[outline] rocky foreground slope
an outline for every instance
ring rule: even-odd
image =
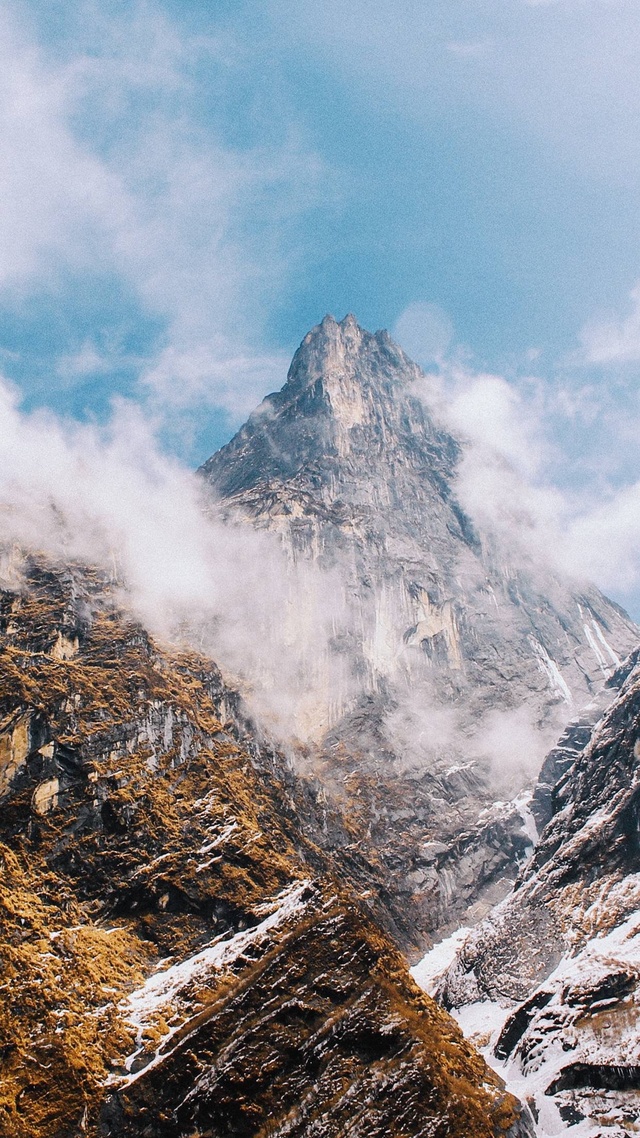
[[[423,947],[437,930],[476,920],[504,895],[533,839],[532,818],[514,800],[567,720],[598,695],[607,676],[636,643],[639,632],[626,615],[591,586],[564,580],[470,521],[457,498],[457,474],[468,445],[442,426],[420,397],[424,376],[385,332],[367,333],[349,316],[339,323],[329,316],[302,341],[282,390],[266,399],[231,442],[205,463],[200,472],[225,516],[278,533],[293,565],[307,558],[334,575],[344,619],[330,642],[309,646],[313,672],[301,676],[301,688],[319,692],[314,735],[302,762],[316,791],[354,830],[361,859],[388,895],[387,925],[410,951]],[[329,851],[338,848],[329,830],[324,841]],[[303,619],[291,635],[304,640]]]
[[[278,755],[258,746],[214,665],[193,653],[162,650],[121,609],[105,577],[77,566],[62,570],[31,558],[13,585],[0,591],[0,1129],[5,1138],[260,1136],[487,1138],[528,1133],[515,1102],[464,1039],[453,1021],[415,987],[397,950],[328,868],[320,849],[300,833],[299,814],[315,809]]]
[[[445,1006],[459,1009],[458,1016],[518,1090],[530,1099],[543,1135],[575,1134],[577,1138],[619,1138],[640,1132],[640,664],[636,652],[618,673],[619,694],[592,733],[585,748],[556,784],[551,799],[553,815],[513,893],[470,933],[455,960],[436,987]]]

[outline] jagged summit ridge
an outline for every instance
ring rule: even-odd
[[[387,483],[393,485],[399,476],[393,459],[400,453],[403,462],[419,466],[421,475],[429,479],[437,472],[441,480],[454,462],[459,448],[451,435],[437,428],[422,401],[412,394],[411,388],[423,374],[383,330],[374,334],[362,329],[351,314],[339,323],[330,315],[306,335],[294,357],[282,390],[267,396],[230,443],[205,463],[200,471],[224,498],[272,480],[282,483],[307,476],[316,485],[333,484],[349,471],[360,479],[368,477],[373,458],[382,465]],[[323,496],[328,503],[335,494],[330,491]],[[353,477],[350,496],[354,493]]]
[[[387,375],[393,382],[412,380],[420,376],[420,371],[392,339],[386,329],[371,333],[361,327],[353,314],[349,313],[339,323],[330,313],[305,336],[293,358],[284,391],[319,380],[324,383],[333,373],[348,376],[363,386],[371,382],[375,373],[381,376]],[[366,368],[367,357],[373,367]]]

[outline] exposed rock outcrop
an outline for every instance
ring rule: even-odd
[[[640,1018],[640,705],[640,669],[636,655],[617,676],[622,685],[617,698],[593,730],[587,745],[557,783],[550,798],[554,813],[513,892],[468,937],[437,988],[444,1006],[459,1008],[460,1022],[473,1029],[494,1006],[496,1031],[485,1042],[503,1063],[511,1085],[533,1101],[546,1135],[564,1132],[565,1127],[579,1126],[580,1138],[610,1135],[622,1136],[640,1132]]]
[[[191,652],[162,650],[121,609],[103,577],[79,566],[59,570],[31,558],[20,590],[0,592],[0,867],[0,1132],[8,1138],[232,1136],[434,1136],[456,1138],[528,1134],[516,1103],[465,1040],[451,1019],[415,987],[397,950],[329,868],[321,851],[300,832],[299,816],[316,808],[278,754],[259,746],[214,665]],[[74,645],[74,652],[59,652],[60,636]]]

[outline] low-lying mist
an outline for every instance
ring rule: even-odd
[[[127,608],[159,639],[185,642],[214,659],[230,682],[240,689],[253,716],[264,730],[283,743],[315,742],[355,703],[367,684],[353,657],[360,641],[356,626],[358,612],[338,568],[328,571],[303,558],[294,559],[275,534],[254,529],[250,524],[223,522],[199,478],[160,450],[151,425],[134,405],[121,401],[106,428],[62,420],[42,411],[27,415],[19,409],[17,391],[0,382],[0,542],[42,552],[59,561],[78,560],[115,572]],[[415,686],[390,673],[388,678],[396,710],[387,717],[384,729],[393,749],[410,765],[426,765],[450,750],[454,756],[489,764],[496,787],[516,790],[537,771],[553,736],[541,733],[527,708],[491,712],[470,728],[459,711],[437,703],[424,686]],[[463,484],[470,466],[462,467]]]
[[[344,693],[350,682],[344,659],[330,650],[345,617],[339,580],[309,563],[291,564],[275,535],[217,520],[198,478],[159,450],[150,427],[136,409],[122,403],[106,429],[66,422],[44,413],[25,415],[18,410],[16,393],[3,383],[0,387],[0,539],[5,548],[14,544],[63,561],[73,559],[103,567],[122,581],[123,602],[151,633],[164,640],[180,639],[215,659],[228,677],[240,687],[254,715],[277,735],[307,738],[326,727],[333,691]]]
[[[465,707],[437,704],[425,686],[416,686],[398,693],[397,704],[384,718],[384,731],[390,745],[397,754],[404,757],[404,764],[409,769],[432,769],[446,776],[448,768],[466,765],[477,769],[480,775],[488,780],[497,795],[507,798],[513,797],[539,772],[543,759],[556,740],[561,728],[561,721],[541,726],[533,710],[526,706],[508,709],[493,708],[478,720],[471,719]]]

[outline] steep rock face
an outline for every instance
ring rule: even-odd
[[[553,816],[555,809],[554,797],[556,793],[556,788],[589,742],[594,728],[611,701],[615,685],[613,681],[617,673],[614,673],[598,696],[582,709],[580,714],[569,721],[555,746],[549,751],[542,765],[531,799],[529,806],[539,833],[543,830]]]
[[[339,324],[329,316],[302,341],[282,391],[267,398],[230,443],[205,463],[200,472],[221,500],[225,515],[277,531],[293,562],[308,557],[340,578],[342,609],[350,614],[331,643],[318,647],[308,685],[315,684],[326,705],[318,708],[318,722],[326,724],[308,764],[329,800],[356,829],[360,855],[379,869],[390,896],[389,921],[399,927],[405,914],[415,934],[404,945],[424,944],[428,935],[461,919],[474,920],[504,893],[532,840],[530,819],[513,799],[531,774],[524,760],[505,765],[495,748],[498,734],[513,739],[512,757],[539,736],[540,756],[568,718],[599,692],[606,677],[636,641],[637,631],[625,614],[589,585],[578,589],[475,529],[456,500],[456,473],[464,445],[438,424],[418,395],[423,375],[383,331],[371,336],[349,316]],[[325,687],[317,659],[325,653]]]
[[[473,1009],[502,1006],[490,1044],[515,1088],[531,1097],[548,1134],[562,1132],[566,1126],[578,1125],[580,1138],[612,1133],[620,1136],[640,1132],[640,916],[640,670],[636,654],[620,673],[621,691],[592,733],[587,745],[552,791],[553,817],[544,830],[533,857],[511,895],[470,934],[438,987],[445,1006],[462,1008],[461,1023],[473,1024]]]
[[[455,476],[463,445],[435,422],[416,392],[422,373],[383,332],[368,334],[349,316],[340,325],[329,316],[301,343],[282,391],[268,397],[230,443],[205,463],[200,472],[221,497],[258,523],[278,529],[294,554],[308,555],[343,570],[345,590],[353,589],[362,627],[351,631],[357,646],[352,665],[365,671],[370,691],[403,668],[416,680],[426,676],[436,689],[452,697],[464,692],[475,716],[499,697],[508,707],[534,692],[542,717],[570,698],[580,704],[602,685],[602,679],[635,644],[636,629],[620,610],[590,586],[580,595],[568,583],[521,564],[496,548],[490,535],[477,533],[455,498]]]
[[[331,873],[321,852],[300,831],[298,816],[314,807],[278,755],[257,745],[214,665],[192,653],[162,650],[120,608],[106,579],[77,565],[61,571],[31,558],[16,589],[0,591],[0,962],[0,1131],[9,1138],[163,1136],[354,1135],[523,1136],[529,1133],[514,1101],[466,1043],[449,1017],[415,988],[396,949]]]

